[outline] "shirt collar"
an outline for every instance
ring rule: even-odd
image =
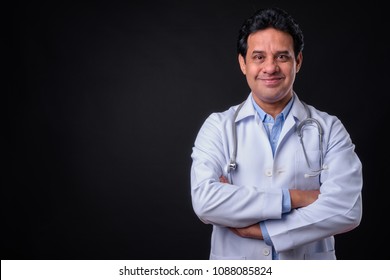
[[[251,97],[252,103],[262,122],[267,122],[271,119],[273,123],[273,118],[261,109],[254,100],[253,97],[253,95],[251,95]],[[276,117],[281,116],[284,121],[286,119],[288,114],[290,111],[294,101],[294,94],[292,97],[281,113]]]

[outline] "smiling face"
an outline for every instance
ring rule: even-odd
[[[239,54],[239,61],[240,67],[247,80],[247,82],[252,92],[255,102],[268,113],[272,115],[279,113],[289,101],[293,93],[293,85],[296,74],[300,69],[303,57],[301,51],[295,59],[293,39],[290,34],[272,28],[268,28],[251,34],[247,41],[248,47],[245,59]]]

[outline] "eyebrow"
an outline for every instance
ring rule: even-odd
[[[274,54],[276,55],[285,54],[290,54],[290,52],[286,50],[284,51],[278,51]],[[251,53],[254,54],[261,54],[265,53],[265,51],[255,50]]]

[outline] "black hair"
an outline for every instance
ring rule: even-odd
[[[237,52],[245,58],[247,51],[248,47],[247,42],[249,35],[257,31],[265,29],[271,27],[276,29],[287,33],[291,35],[293,39],[295,58],[302,51],[304,46],[303,33],[299,26],[291,15],[290,15],[285,11],[276,7],[269,8],[261,9],[257,10],[253,15],[244,22],[239,32],[237,44]]]

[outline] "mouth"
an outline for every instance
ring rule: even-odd
[[[262,77],[256,79],[259,80],[266,86],[273,87],[279,85],[283,79],[283,77],[279,76],[276,76],[272,77]]]

